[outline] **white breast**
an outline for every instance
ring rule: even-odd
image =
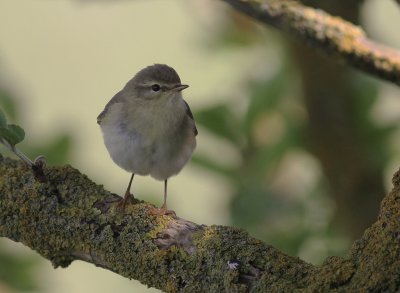
[[[163,180],[178,173],[189,160],[196,145],[196,141],[193,132],[193,123],[186,115],[186,109],[183,101],[180,97],[179,99],[144,101],[147,103],[132,103],[123,106],[121,103],[117,103],[111,107],[106,118],[101,124],[105,144],[114,162],[124,169],[130,172],[141,175],[150,175],[156,179]]]

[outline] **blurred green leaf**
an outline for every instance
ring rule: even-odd
[[[241,138],[240,124],[237,120],[233,112],[225,105],[217,105],[210,108],[202,110],[196,112],[194,116],[196,117],[196,122],[211,132],[216,135],[224,138],[236,144],[240,144]]]
[[[0,127],[6,128],[7,126],[7,120],[3,111],[0,108]]]
[[[234,180],[236,172],[236,168],[230,168],[217,163],[216,161],[203,156],[197,154],[192,157],[192,161],[193,163],[206,169],[227,177]]]
[[[25,136],[25,133],[23,129],[17,125],[11,124],[10,124],[6,127],[0,127],[0,138],[6,140],[9,144],[13,146],[17,144],[23,140]]]
[[[246,184],[238,187],[237,193],[236,193],[231,202],[232,213],[236,215],[240,215],[240,217],[233,217],[234,224],[239,225],[245,227],[250,227],[257,224],[262,223],[265,216],[268,212],[272,212],[279,207],[275,204],[280,204],[277,202],[272,202],[272,198],[266,190],[264,190],[262,186],[253,182],[253,184]]]
[[[9,123],[8,128],[14,135],[16,139],[14,141],[14,145],[24,140],[25,136],[25,131],[19,126],[14,124],[10,124]]]
[[[291,117],[284,115],[285,119],[285,132],[279,140],[275,143],[271,145],[266,145],[259,148],[255,151],[252,168],[253,176],[258,176],[263,177],[265,173],[265,170],[272,168],[281,160],[288,151],[294,148],[299,147],[299,129],[300,125],[296,124],[297,121],[291,121]]]
[[[11,94],[3,89],[0,88],[0,107],[7,113],[9,118],[13,120],[15,120],[17,115],[15,100]]]
[[[38,262],[36,257],[19,256],[14,254],[10,254],[5,252],[0,249],[0,280],[5,282],[12,288],[16,290],[23,291],[31,291],[37,289],[36,281],[35,280],[35,275],[31,272],[33,272]]]
[[[233,215],[240,215],[233,218],[233,225],[245,228],[248,232],[268,241],[271,245],[278,245],[279,248],[295,256],[308,233],[308,229],[304,229],[303,223],[298,220],[304,218],[305,207],[301,201],[289,200],[284,195],[253,181],[252,184],[246,184],[238,186],[237,192],[231,202],[231,207]],[[282,232],[282,227],[286,228]]]
[[[250,85],[252,92],[245,120],[245,127],[246,133],[251,128],[254,122],[259,115],[269,109],[277,108],[276,106],[280,100],[285,90],[285,85],[287,81],[284,75],[285,74],[284,70],[280,70],[282,71],[275,75],[269,80],[260,82]]]
[[[354,98],[355,107],[354,108],[355,115],[354,116],[354,120],[359,136],[358,138],[362,143],[365,155],[373,164],[379,168],[383,168],[389,159],[388,140],[393,132],[398,128],[397,123],[386,126],[377,126],[371,119],[371,112],[378,98],[378,85],[375,79],[359,74],[356,74],[351,80],[352,91],[356,94]]]
[[[24,131],[20,126],[13,124],[7,124],[7,120],[5,115],[3,111],[0,109],[0,138],[6,140],[9,144],[13,146],[17,144],[23,140],[25,136],[25,132]]]
[[[356,107],[354,107],[355,118],[355,122],[361,123],[362,125],[367,127],[371,126],[370,114],[371,110],[375,103],[378,97],[378,89],[376,80],[364,75],[358,74],[355,73],[353,77],[350,81],[351,91],[356,94],[354,97],[354,102],[356,103]],[[365,122],[369,122],[366,126]]]
[[[51,141],[43,142],[39,145],[32,145],[32,144],[27,147],[22,147],[22,149],[28,156],[33,158],[42,153],[45,157],[47,163],[56,165],[65,164],[69,159],[72,142],[71,136],[68,134],[60,134],[60,135],[51,139]]]

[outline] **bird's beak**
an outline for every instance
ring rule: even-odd
[[[189,85],[181,84],[175,86],[170,90],[175,91],[181,91],[189,87]]]

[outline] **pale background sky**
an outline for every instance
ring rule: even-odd
[[[123,194],[130,176],[111,161],[104,146],[96,118],[108,100],[142,67],[155,63],[167,63],[177,70],[183,82],[191,85],[185,92],[185,98],[194,110],[205,105],[218,102],[218,98],[225,96],[234,98],[242,95],[240,79],[242,75],[268,70],[258,66],[258,57],[269,55],[259,49],[224,51],[207,50],[203,41],[216,28],[218,12],[226,6],[218,1],[159,0],[147,1],[111,1],[107,3],[93,1],[53,0],[0,0],[0,61],[2,81],[24,97],[17,102],[22,108],[20,125],[26,130],[26,143],[44,140],[55,133],[67,131],[73,133],[74,147],[71,164],[110,191]],[[203,224],[230,224],[226,207],[228,201],[229,187],[221,180],[190,164],[179,175],[170,181],[168,204],[181,217]],[[98,292],[158,292],[92,265],[77,261],[68,268],[54,270],[46,260],[39,271],[41,283],[47,292],[69,293]],[[387,17],[400,19],[399,8],[390,0],[372,0],[365,15],[373,14],[375,26],[370,32],[392,41],[391,45],[400,47],[400,35],[397,28],[385,26]],[[136,196],[160,205],[162,201],[163,183],[150,178],[135,177],[134,188]],[[201,130],[198,139],[198,150],[205,151],[216,158],[222,155],[233,156],[229,151],[216,148]],[[388,85],[385,103],[393,103],[394,90]],[[9,242],[10,249],[22,246]],[[152,198],[145,198],[141,194],[153,194]],[[20,253],[27,253],[28,249],[22,249]]]

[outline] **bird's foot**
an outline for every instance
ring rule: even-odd
[[[150,209],[150,214],[153,215],[158,216],[169,215],[174,218],[177,218],[175,211],[171,210],[169,210],[165,207],[158,208],[152,207]]]
[[[118,209],[124,210],[126,206],[126,205],[130,205],[134,203],[134,197],[132,193],[126,192],[124,198],[119,201],[118,206],[117,204]]]

